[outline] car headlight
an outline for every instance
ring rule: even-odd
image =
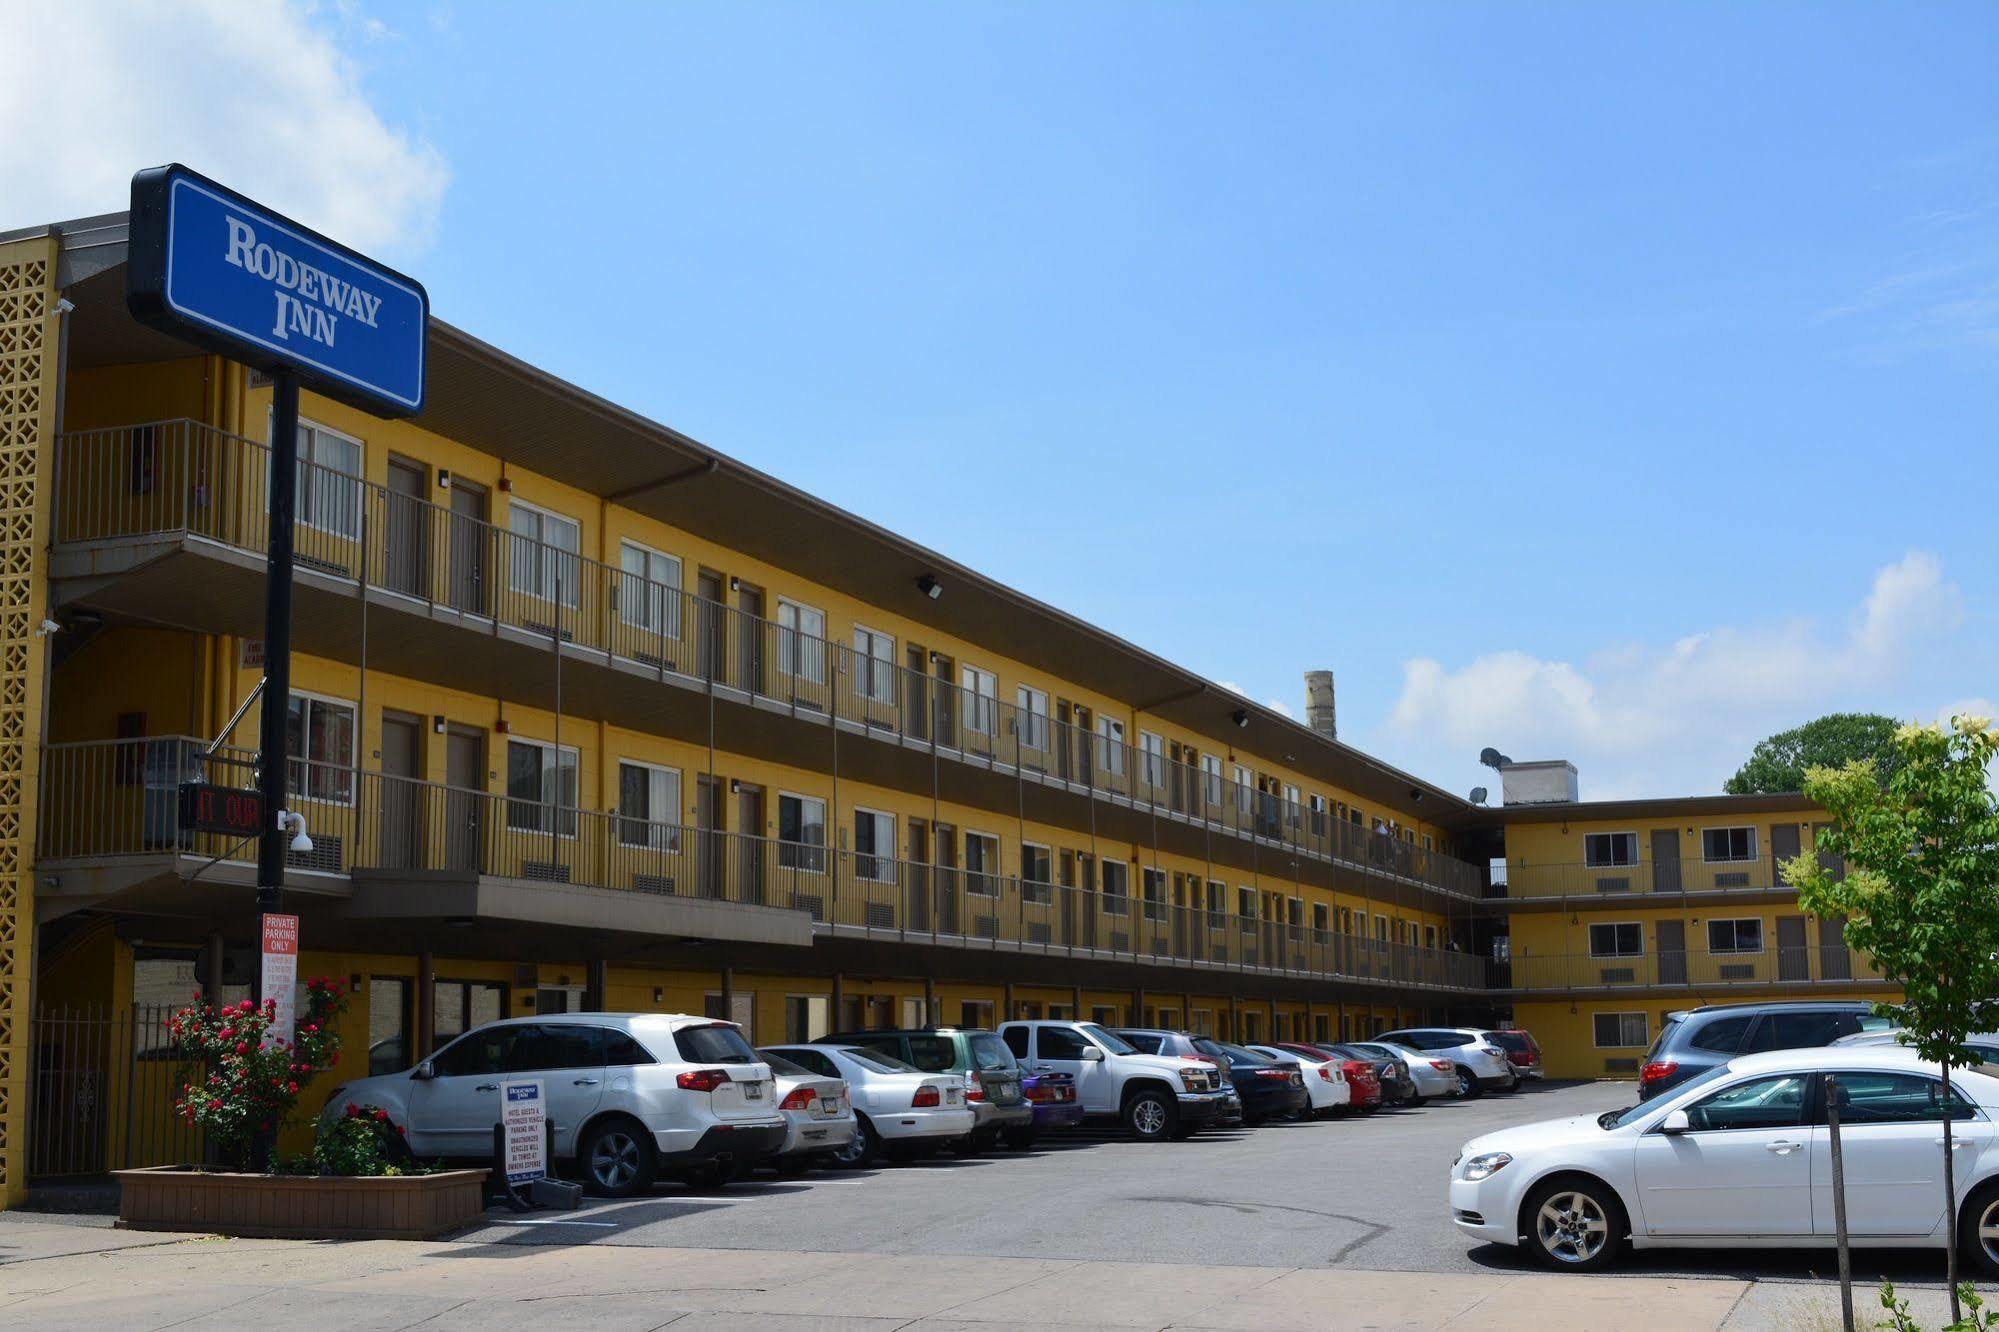
[[[1507,1152],[1494,1152],[1474,1156],[1465,1162],[1463,1178],[1468,1181],[1478,1181],[1488,1178],[1512,1162],[1514,1158]]]
[[[1208,1077],[1206,1073],[1192,1068],[1180,1070],[1180,1077],[1186,1090],[1196,1092],[1206,1089],[1208,1082]]]

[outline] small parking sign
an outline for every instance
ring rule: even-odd
[[[538,1080],[504,1082],[501,1087],[503,1160],[504,1171],[509,1185],[521,1185],[547,1176],[545,1109],[542,1083]]]

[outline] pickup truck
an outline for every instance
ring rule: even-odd
[[[1182,1139],[1219,1118],[1229,1097],[1228,1082],[1213,1062],[1146,1054],[1099,1024],[1068,1021],[1017,1021],[1001,1024],[998,1033],[1029,1073],[1058,1072],[1072,1076],[1086,1119],[1119,1121],[1134,1140]]]

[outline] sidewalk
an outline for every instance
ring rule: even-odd
[[[0,1323],[45,1329],[118,1327],[126,1332],[163,1328],[429,1329],[488,1332],[582,1322],[596,1328],[963,1329],[1074,1327],[1165,1329],[1477,1328],[1542,1332],[1547,1327],[1808,1332],[1839,1326],[1835,1288],[1820,1285],[1530,1274],[1437,1274],[991,1258],[675,1249],[604,1244],[268,1241],[116,1231],[100,1220],[0,1214]],[[1940,1323],[1941,1291],[1924,1290],[1917,1306],[1931,1325]],[[1859,1297],[1860,1324],[1872,1324],[1875,1298],[1870,1290]]]

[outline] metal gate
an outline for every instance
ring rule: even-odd
[[[170,1049],[166,1023],[176,1007],[161,1004],[114,1011],[99,1007],[45,1007],[36,1012],[31,1025],[29,1177],[40,1178],[102,1174],[111,1170],[203,1160],[202,1135],[173,1110],[188,1063]]]

